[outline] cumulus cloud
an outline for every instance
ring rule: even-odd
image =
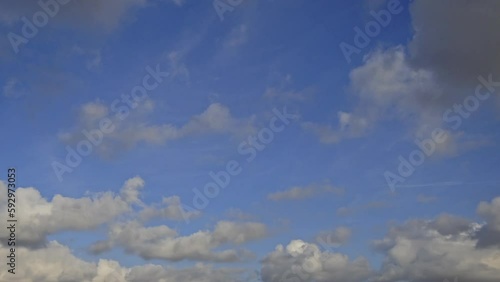
[[[16,198],[18,202],[16,211],[23,231],[18,234],[17,239],[23,246],[39,247],[45,243],[48,235],[66,231],[86,231],[95,229],[101,226],[114,223],[117,218],[125,215],[132,218],[151,219],[143,215],[164,217],[173,220],[183,220],[200,216],[202,212],[185,210],[182,205],[179,197],[175,196],[169,197],[164,200],[162,209],[156,210],[157,204],[146,205],[140,199],[140,190],[144,188],[145,182],[141,177],[137,176],[127,180],[118,193],[108,192],[96,193],[90,196],[78,198],[67,197],[57,194],[50,200],[45,199],[38,190],[32,187],[16,189]],[[0,201],[0,208],[7,210],[7,202],[5,198]],[[0,181],[0,192],[6,194],[7,188],[5,184]],[[96,249],[109,249],[110,245],[103,242]],[[6,220],[7,213],[0,214],[0,220]],[[8,234],[2,233],[1,238],[5,239]],[[136,212],[134,206],[139,206],[140,210]]]
[[[171,141],[189,137],[210,134],[227,134],[239,137],[255,132],[254,121],[254,117],[243,119],[233,117],[229,109],[224,105],[217,103],[210,104],[204,112],[197,115],[192,116],[188,122],[180,126],[173,124],[168,124],[152,125],[144,121],[144,116],[153,111],[154,105],[151,100],[148,100],[137,108],[128,116],[122,120],[105,105],[101,101],[97,101],[84,104],[81,108],[77,124],[73,129],[59,133],[59,138],[62,142],[72,145],[76,144],[82,140],[88,140],[83,131],[89,132],[99,129],[99,122],[106,117],[111,119],[115,128],[111,133],[106,133],[101,143],[94,149],[103,156],[112,156],[120,150],[128,150],[142,143],[159,145]]]
[[[408,120],[416,115],[429,121],[429,115],[420,116],[421,110],[418,106],[418,99],[431,99],[440,95],[442,90],[437,86],[433,73],[422,69],[413,69],[408,65],[405,50],[401,46],[385,51],[378,50],[366,57],[363,65],[350,72],[351,90],[358,100],[358,105],[350,112],[338,111],[338,122],[336,126],[319,124],[308,122],[303,123],[304,128],[311,131],[317,135],[322,143],[336,143],[346,138],[354,138],[362,136],[373,130],[377,123],[385,120],[396,119]],[[418,119],[413,122],[422,122]],[[435,115],[434,118],[440,119]]]
[[[457,103],[462,103],[465,97],[474,93],[480,75],[488,80],[490,74],[493,82],[487,87],[489,92],[494,91],[495,82],[500,79],[500,51],[496,47],[500,41],[500,35],[488,32],[490,26],[497,26],[499,19],[495,16],[500,10],[499,2],[491,1],[444,0],[437,3],[430,1],[413,1],[410,6],[414,36],[407,46],[393,46],[383,50],[378,49],[364,57],[362,65],[357,67],[350,72],[349,92],[358,102],[352,109],[337,112],[337,124],[320,124],[308,122],[302,124],[304,128],[316,134],[322,143],[336,143],[349,138],[357,138],[373,131],[379,123],[394,120],[400,121],[410,128],[410,134],[419,137],[428,137],[433,129],[444,126],[443,115],[446,109],[451,108]],[[488,143],[481,137],[474,141],[472,135],[465,139],[450,135],[448,139],[454,146],[440,146],[451,150],[443,155],[452,155],[482,146]]]
[[[376,281],[391,281],[440,282],[453,276],[460,277],[460,281],[473,282],[490,282],[498,280],[500,272],[500,250],[496,248],[482,249],[477,249],[474,235],[481,225],[458,217],[447,215],[443,215],[433,220],[411,220],[400,226],[393,227],[385,238],[374,242],[374,247],[386,257],[379,275]]]
[[[477,240],[478,238],[477,246],[481,248],[485,248],[495,246],[500,247],[500,197],[496,197],[498,198],[493,199],[491,203],[485,202],[480,203],[477,209],[477,213],[481,216],[486,220],[486,224],[482,227],[476,235]]]
[[[276,201],[285,200],[299,200],[309,198],[321,193],[325,193],[329,192],[334,193],[341,196],[345,192],[343,188],[335,187],[329,184],[320,185],[316,184],[311,184],[311,185],[303,187],[296,186],[283,191],[280,191],[270,194],[266,197],[270,200]]]
[[[12,274],[7,272],[7,268],[3,266],[0,272],[0,280],[5,281],[44,282],[62,281],[95,282],[139,282],[148,281],[171,282],[185,281],[208,282],[225,282],[242,281],[242,275],[245,271],[244,269],[234,268],[214,268],[213,266],[205,264],[198,264],[192,267],[184,268],[180,268],[166,267],[152,264],[138,265],[128,268],[121,265],[118,262],[111,260],[100,259],[97,263],[85,261],[75,256],[69,248],[55,241],[50,241],[46,247],[34,250],[19,246],[16,250],[18,256],[22,258],[22,267],[16,269],[15,280],[12,280]],[[1,253],[8,253],[7,247],[0,247]]]
[[[225,263],[252,259],[256,256],[248,250],[239,248],[244,244],[269,236],[267,227],[263,223],[222,221],[217,222],[212,230],[201,230],[185,235],[166,225],[146,226],[133,217],[140,218],[140,214],[151,207],[142,203],[139,192],[146,184],[139,176],[127,180],[117,194],[109,192],[96,194],[92,197],[72,198],[56,195],[49,202],[34,188],[18,188],[16,193],[19,207],[17,215],[22,221],[22,232],[17,233],[18,244],[17,253],[23,260],[23,268],[19,269],[16,277],[24,281],[87,281],[91,282],[130,281],[248,281],[245,270],[237,268],[215,268],[202,264],[184,269],[167,268],[150,264],[127,268],[114,261],[88,262],[74,256],[69,248],[54,241],[46,242],[47,235],[65,231],[86,231],[105,224],[109,227],[107,239],[90,246],[93,253],[101,253],[115,247],[123,248],[127,253],[146,259],[161,259],[169,261],[199,261]],[[374,270],[364,257],[352,259],[331,249],[346,243],[352,235],[351,228],[344,226],[318,234],[316,244],[298,240],[291,241],[287,246],[279,245],[261,260],[261,280],[266,281],[323,281],[365,281],[394,282],[401,281],[424,282],[441,282],[452,277],[460,277],[460,281],[490,282],[497,281],[500,274],[500,251],[498,247],[500,230],[500,196],[488,202],[478,203],[477,214],[485,220],[478,223],[458,216],[443,214],[431,220],[415,219],[391,227],[386,236],[373,242],[373,248],[384,256],[380,270]],[[167,206],[181,206],[179,197],[173,196],[164,199],[166,217],[179,218],[177,214]],[[4,268],[0,272],[0,280],[10,277]],[[0,181],[0,193],[6,194],[6,184]],[[7,246],[1,244],[0,251],[7,253]],[[5,200],[0,203],[0,209],[6,209]],[[128,212],[129,217],[120,217]],[[134,206],[141,209],[135,212]],[[5,215],[0,220],[6,220]]]
[[[128,203],[135,204],[142,204],[142,202],[139,198],[140,190],[144,188],[145,183],[143,179],[139,177],[133,177],[135,178],[128,179],[125,183],[121,190],[121,195],[124,200]]]
[[[199,261],[228,262],[233,262],[251,258],[252,254],[247,250],[228,249],[220,251],[214,250],[227,245],[237,245],[263,238],[267,235],[267,229],[264,224],[253,222],[238,223],[226,221],[221,221],[217,223],[213,231],[202,230],[186,236],[181,236],[174,230],[164,225],[149,227],[145,227],[135,220],[130,222],[121,223],[111,226],[108,235],[108,240],[99,242],[91,248],[96,252],[106,250],[113,246],[122,246],[127,252],[135,254],[145,259],[162,259],[172,261],[190,260]]]
[[[264,282],[293,281],[333,281],[354,282],[363,281],[372,276],[373,272],[366,258],[362,257],[351,260],[345,255],[340,253],[322,252],[317,245],[305,242],[301,240],[292,240],[286,247],[279,245],[269,254],[262,260],[262,278]]]
[[[191,219],[201,216],[201,212],[198,210],[192,210],[182,204],[180,197],[176,196],[169,197],[163,197],[162,204],[158,205],[154,204],[146,207],[140,212],[140,218],[143,220],[149,220],[153,218],[163,218],[171,220],[179,221]]]
[[[29,245],[39,245],[45,242],[47,235],[58,232],[72,230],[77,231],[94,229],[103,224],[108,223],[117,217],[132,210],[129,203],[122,197],[111,192],[100,193],[91,197],[73,198],[67,197],[57,194],[50,201],[44,198],[37,189],[31,187],[26,188],[17,188],[16,195],[18,209],[16,215],[21,219],[20,223],[22,226],[23,232],[18,233],[18,240],[24,244]],[[6,185],[0,181],[0,192],[6,194],[7,190]],[[7,202],[4,197],[0,203],[0,208],[6,209]],[[8,214],[4,213],[0,215],[0,219],[5,221]],[[141,181],[137,177],[134,181]],[[8,234],[3,233],[2,238]],[[128,187],[124,185],[124,190]]]

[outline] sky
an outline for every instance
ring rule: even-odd
[[[222,0],[206,1],[184,0],[26,0],[0,2],[0,204],[0,270],[0,281],[66,282],[181,281],[215,282],[228,281],[263,281],[494,282],[500,278],[500,135],[500,68],[499,1],[405,0]]]

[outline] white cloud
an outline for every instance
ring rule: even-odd
[[[144,227],[139,222],[133,221],[125,223],[117,224],[110,227],[107,242],[98,242],[92,249],[96,251],[109,249],[109,246],[122,246],[127,252],[135,254],[145,259],[162,259],[172,261],[190,260],[199,261],[228,262],[233,262],[248,259],[254,255],[245,250],[230,249],[220,250],[214,250],[227,245],[237,245],[263,238],[267,235],[267,230],[266,226],[260,223],[252,222],[238,223],[225,221],[221,221],[217,223],[213,231],[202,230],[186,236],[181,236],[174,230],[165,225],[150,227]]]
[[[279,244],[275,250],[266,256],[262,262],[262,278],[264,282],[293,281],[333,281],[354,282],[363,281],[372,276],[373,272],[366,258],[362,257],[351,260],[344,254],[328,252],[322,252],[317,245],[305,242],[301,240],[293,240],[285,247]]]
[[[95,282],[140,282],[147,281],[170,282],[186,281],[201,282],[225,282],[242,281],[242,275],[246,270],[235,268],[215,268],[210,265],[200,264],[182,269],[151,264],[141,265],[137,265],[129,268],[122,266],[118,262],[111,260],[100,259],[97,263],[85,261],[75,256],[68,247],[62,245],[55,241],[51,241],[45,247],[37,249],[29,249],[22,247],[16,248],[17,255],[23,260],[16,269],[16,274],[14,280],[12,274],[7,272],[7,267],[2,267],[0,271],[0,281],[46,282],[62,281]],[[5,253],[9,253],[7,247],[0,247],[0,252]]]
[[[110,118],[113,122],[115,129],[110,133],[105,134],[102,142],[94,148],[98,153],[104,156],[111,156],[122,150],[128,150],[142,143],[159,145],[171,141],[189,137],[210,134],[228,134],[237,137],[242,137],[255,132],[254,121],[254,117],[243,119],[236,118],[232,116],[229,109],[223,105],[216,103],[209,105],[207,109],[200,114],[193,116],[188,122],[181,126],[177,126],[173,124],[150,125],[149,123],[143,122],[145,114],[153,110],[150,99],[138,107],[131,114],[122,121],[116,116],[100,101],[93,102],[84,104],[81,108],[77,126],[71,130],[63,132],[59,134],[59,139],[66,144],[77,144],[79,141],[87,139],[82,130],[92,131],[99,128],[99,121],[104,117]]]
[[[148,220],[156,217],[179,221],[196,218],[202,215],[199,210],[191,210],[186,207],[182,205],[181,199],[177,196],[172,196],[170,197],[164,197],[161,205],[151,205],[143,209],[140,213],[140,217],[144,220]]]
[[[46,200],[34,187],[16,189],[17,209],[16,216],[22,220],[23,232],[18,233],[18,240],[28,245],[37,245],[43,243],[47,235],[62,231],[73,230],[88,230],[96,228],[103,224],[111,222],[114,218],[127,212],[131,211],[129,204],[121,197],[109,192],[99,194],[92,197],[72,198],[66,197],[58,194],[54,195],[51,201]],[[4,183],[0,182],[0,192],[6,194],[7,189]],[[7,210],[6,205],[6,200],[4,197],[0,204],[0,208]],[[7,214],[2,212],[0,219],[5,221]]]
[[[139,204],[143,205],[142,201],[139,199],[140,189],[144,188],[145,183],[143,179],[139,177],[133,177],[135,178],[128,179],[121,190],[121,195],[124,200],[128,203],[133,204]]]
[[[481,202],[478,207],[477,209],[477,213],[487,220],[488,224],[493,228],[499,231],[500,231],[500,197],[496,197],[498,198],[493,199],[491,203],[485,202]]]
[[[363,65],[351,71],[350,76],[351,91],[359,102],[351,112],[341,111],[337,113],[339,123],[336,127],[308,122],[304,123],[303,127],[311,131],[317,135],[322,143],[336,143],[346,138],[354,138],[362,136],[372,131],[378,123],[385,120],[396,119],[412,124],[416,130],[421,123],[428,124],[431,117],[437,125],[441,118],[432,109],[423,111],[418,106],[420,100],[431,99],[440,95],[441,91],[437,85],[431,72],[420,69],[414,69],[410,67],[403,47],[400,46],[383,52],[379,50],[366,56]]]
[[[155,210],[156,204],[146,205],[140,199],[140,190],[144,188],[145,182],[141,177],[137,176],[127,180],[121,188],[118,194],[111,192],[96,193],[91,196],[78,198],[72,198],[57,194],[50,200],[45,199],[38,190],[32,187],[24,188],[17,188],[16,193],[17,204],[16,215],[22,220],[23,232],[19,233],[17,239],[26,246],[39,246],[45,243],[47,235],[53,234],[64,231],[87,231],[95,229],[103,225],[113,224],[118,217],[126,215],[131,218],[143,218],[153,212],[153,216],[159,216],[174,220],[184,220],[184,217],[190,218],[199,217],[202,213],[198,211],[181,210],[180,198],[176,196],[170,197],[163,201],[167,206],[163,209]],[[5,183],[0,182],[0,192],[6,194],[7,189]],[[103,242],[97,249],[109,249],[110,245]],[[7,210],[5,197],[0,203],[0,208]],[[6,220],[7,213],[0,214],[0,220]],[[136,212],[133,205],[139,206],[140,210]]]
[[[491,74],[495,82],[500,76],[499,60],[500,53],[496,47],[500,41],[500,35],[483,32],[491,26],[495,26],[500,22],[495,15],[500,9],[500,5],[493,1],[460,1],[445,0],[438,3],[423,1],[413,1],[410,6],[414,36],[407,46],[394,46],[385,50],[376,50],[364,57],[363,64],[352,70],[349,75],[350,83],[349,92],[358,102],[352,109],[338,112],[338,125],[310,123],[303,123],[304,128],[316,134],[322,143],[336,143],[345,139],[363,136],[374,130],[379,123],[396,120],[408,126],[410,135],[418,137],[428,137],[433,129],[444,125],[442,116],[445,110],[452,107],[456,103],[462,103],[465,96],[474,94],[478,76],[486,77]],[[442,146],[445,155],[455,155],[464,151],[483,146],[485,141],[479,136],[479,140],[467,141],[464,145],[457,139],[449,139],[453,146]]]
[[[482,249],[477,249],[474,235],[480,226],[467,220],[453,216],[443,215],[432,221],[418,220],[411,220],[400,226],[393,227],[385,238],[374,243],[375,247],[386,256],[380,275],[376,281],[398,281],[402,280],[420,282],[443,281],[451,276],[459,277],[460,281],[471,282],[492,282],[498,280],[500,272],[500,250],[496,248]]]
[[[477,209],[477,213],[481,216],[486,220],[486,224],[479,230],[475,237],[478,241],[477,243],[477,247],[481,248],[500,247],[500,196],[491,201],[491,203],[485,202],[480,203]]]

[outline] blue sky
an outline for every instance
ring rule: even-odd
[[[1,167],[5,170],[0,189],[7,194],[7,168],[16,168],[19,227],[17,231],[19,260],[13,275],[5,265],[0,268],[0,281],[443,281],[457,277],[461,281],[497,281],[500,276],[500,219],[498,134],[499,118],[499,36],[493,32],[500,6],[496,1],[329,1],[281,0],[237,1],[149,0],[61,2],[42,0],[52,13],[32,37],[25,33],[44,9],[37,1],[0,4],[0,62]],[[211,173],[229,175],[226,187],[219,187],[212,198],[204,188],[214,183]],[[7,252],[6,233],[1,235],[2,252]],[[202,208],[197,205],[198,197],[207,197]],[[102,122],[113,129],[104,133]],[[287,275],[298,275],[300,280],[290,280]],[[94,134],[94,143],[84,132]],[[78,158],[76,166],[67,159]]]

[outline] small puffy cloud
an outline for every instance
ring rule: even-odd
[[[135,177],[127,180],[121,190],[121,195],[124,200],[128,203],[133,204],[142,204],[142,202],[139,198],[140,190],[144,188],[145,183],[143,179],[137,176]]]

